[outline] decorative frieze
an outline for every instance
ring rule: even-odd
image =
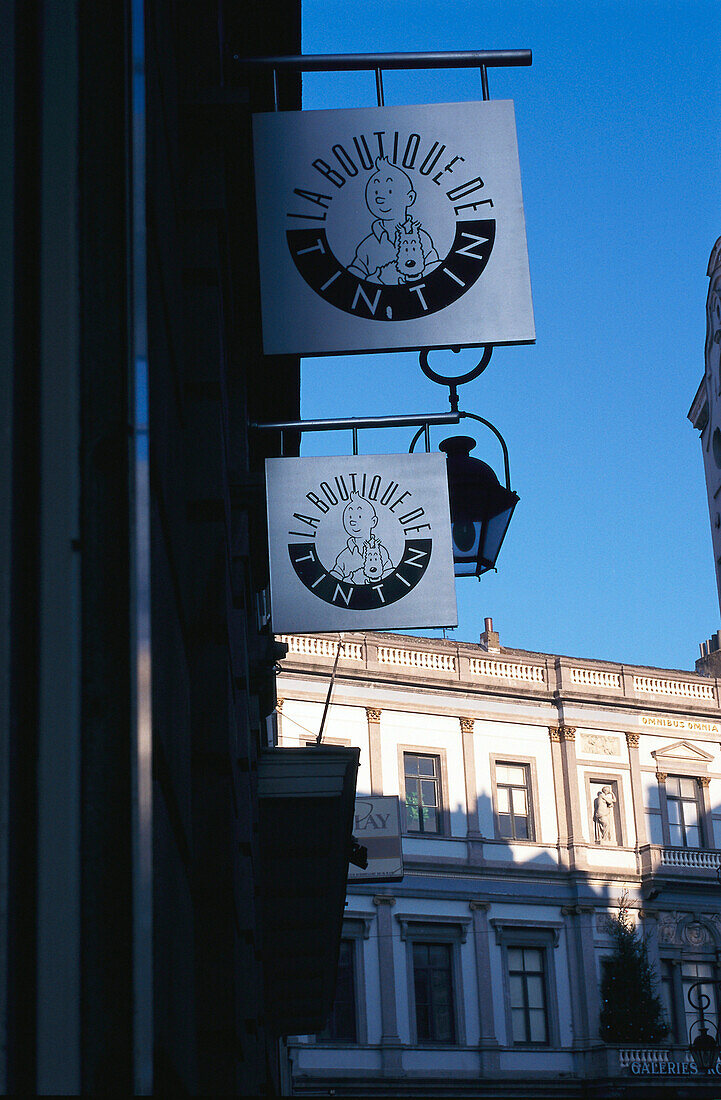
[[[594,733],[582,733],[580,739],[581,752],[591,755],[601,755],[616,756],[620,755],[620,742],[617,737],[609,735]]]

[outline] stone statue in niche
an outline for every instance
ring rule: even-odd
[[[610,785],[603,785],[597,792],[594,802],[594,812],[593,817],[596,843],[614,843],[614,812],[613,808],[616,802],[616,797]]]

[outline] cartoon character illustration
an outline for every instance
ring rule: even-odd
[[[384,562],[383,552],[385,549],[375,535],[371,535],[370,539],[363,543],[362,552],[363,566],[352,574],[351,579],[353,584],[367,584],[381,580],[391,571],[392,567],[389,560]]]
[[[433,249],[434,260],[427,259],[425,250],[423,237],[430,239],[421,229],[421,223],[409,216],[403,224],[396,227],[395,236],[396,255],[394,261],[379,269],[378,274],[381,283],[389,285],[405,284],[416,281],[428,272],[439,266],[440,261]]]
[[[343,513],[343,526],[349,536],[345,546],[338,555],[330,574],[335,577],[356,584],[366,584],[373,580],[380,580],[392,571],[393,567],[386,546],[372,533],[378,522],[374,505],[356,491],[352,491]]]
[[[407,221],[409,208],[415,203],[416,195],[410,177],[386,157],[378,157],[375,163],[375,170],[368,179],[365,192],[366,205],[374,219],[371,225],[371,231],[359,244],[348,270],[363,279],[377,283],[381,282],[380,272],[382,268],[395,264],[398,253],[395,231]],[[429,234],[418,226],[419,239],[426,265],[441,261]]]

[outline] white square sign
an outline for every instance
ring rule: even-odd
[[[510,100],[469,103],[259,114],[253,119],[264,351],[268,354],[316,355],[359,351],[525,343],[535,338],[513,104]]]
[[[348,883],[380,881],[400,881],[403,877],[402,839],[400,821],[399,798],[395,796],[356,796],[353,835],[358,842],[367,849],[368,866],[364,869],[349,863]]]
[[[274,633],[328,632],[363,629],[399,629],[457,625],[457,617],[445,454],[415,454],[266,459],[266,469],[271,595],[271,622]]]

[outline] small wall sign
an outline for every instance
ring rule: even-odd
[[[266,459],[266,470],[271,592],[271,624],[275,633],[321,632],[351,629],[386,629],[456,625],[457,619],[445,454],[403,454],[391,455]]]
[[[356,796],[353,835],[367,849],[368,865],[365,869],[349,864],[348,882],[398,881],[403,878],[402,840],[400,823],[399,800],[398,796]]]
[[[259,114],[253,119],[264,346],[266,354],[319,354],[464,345],[527,343],[535,340],[513,105],[510,100],[473,103]]]

